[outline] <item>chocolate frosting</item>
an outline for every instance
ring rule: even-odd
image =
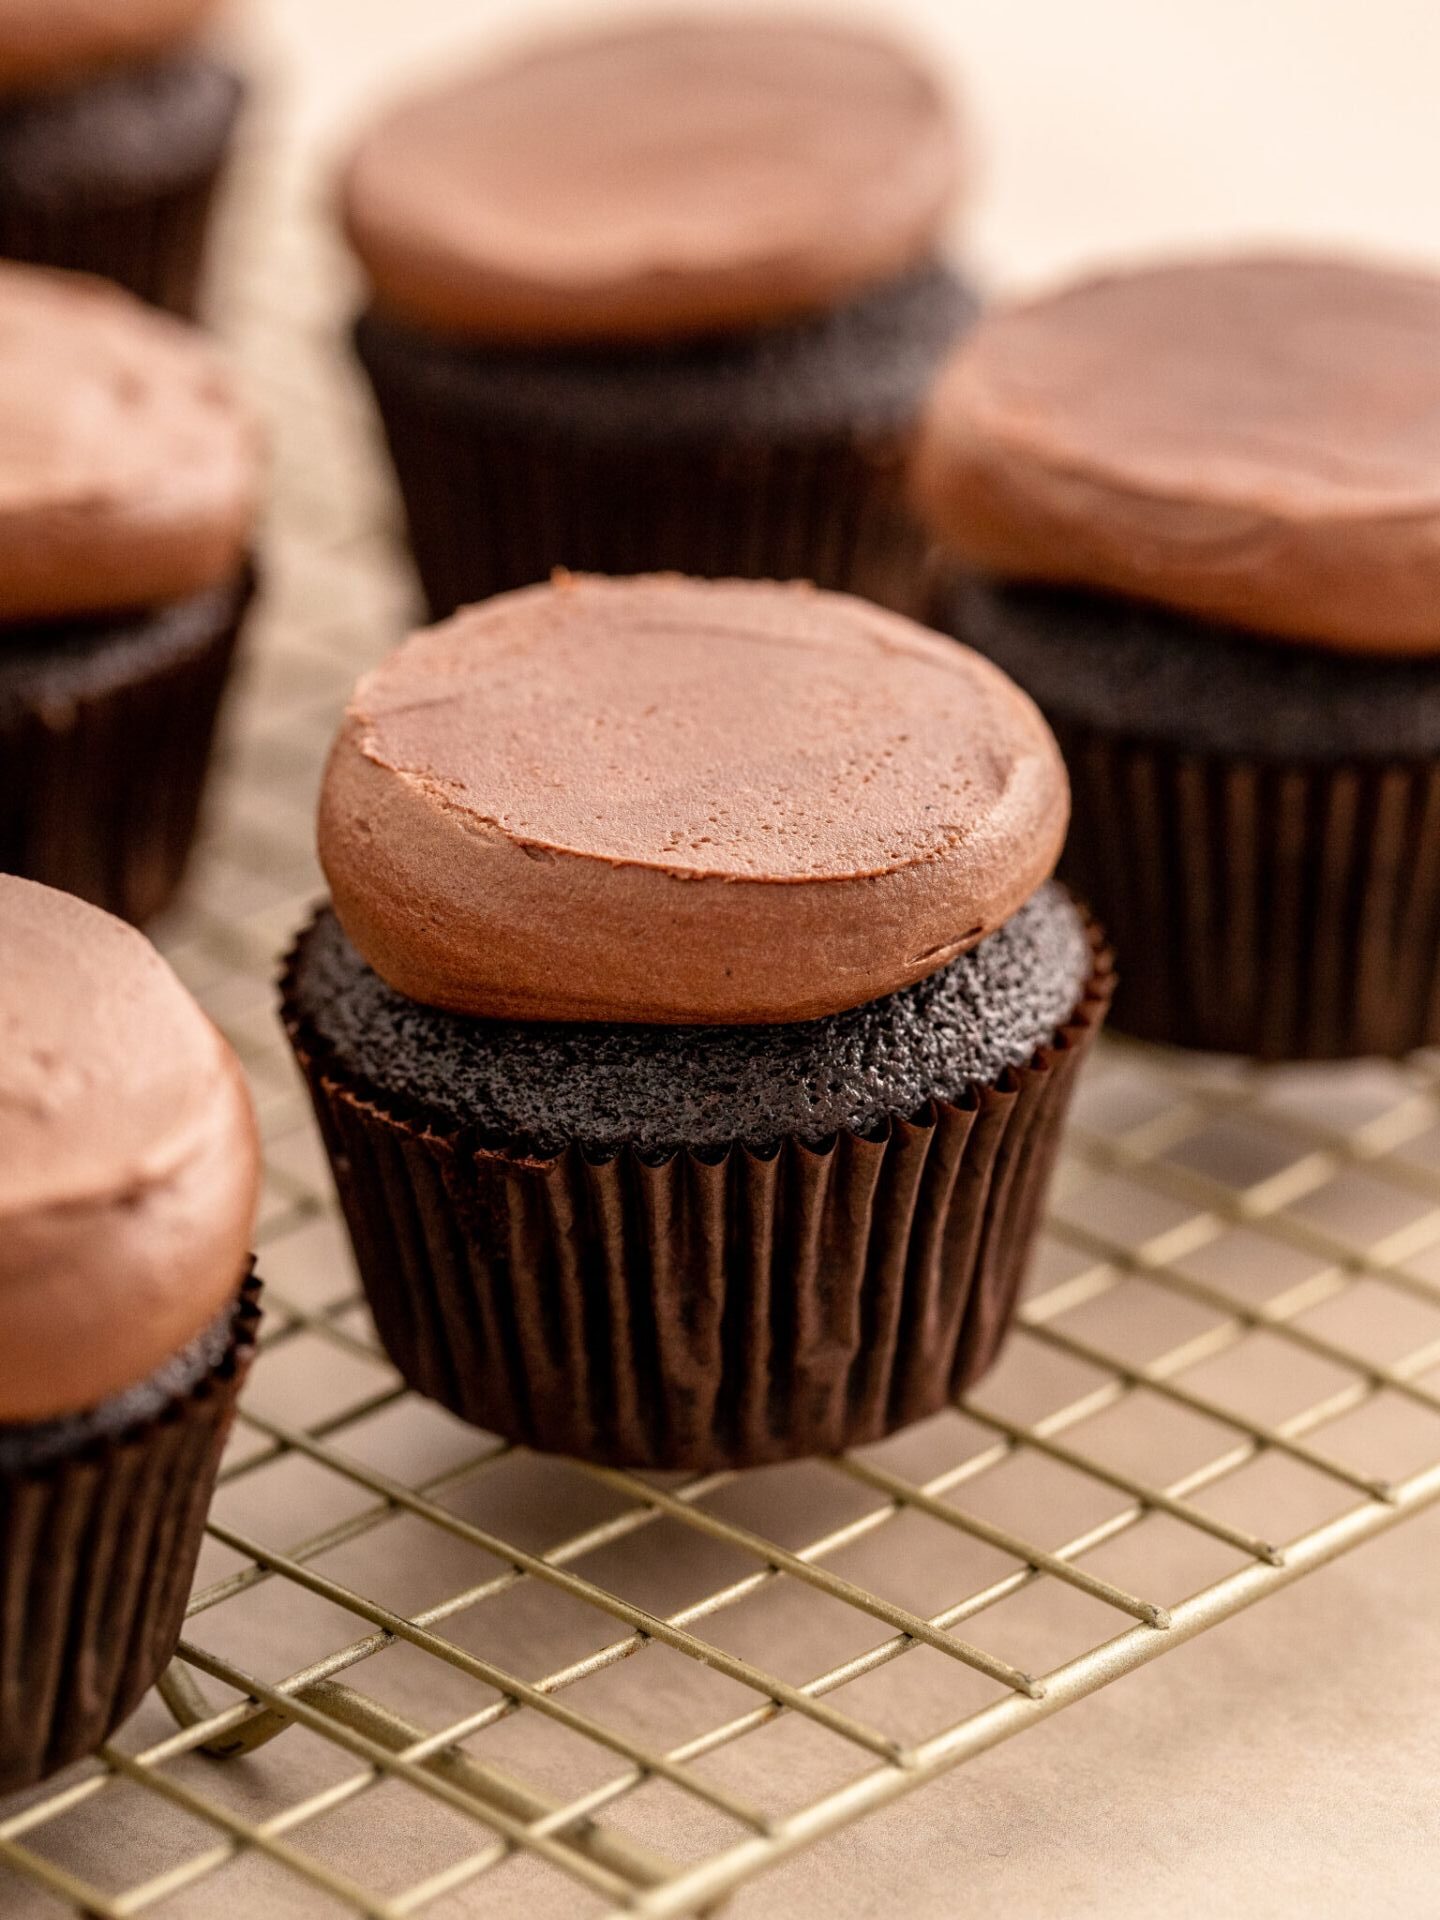
[[[909,268],[933,252],[954,192],[956,160],[951,108],[938,88],[904,50],[887,40],[827,22],[752,18],[667,19],[546,43],[397,107],[359,143],[342,186],[347,230],[384,306],[430,330],[494,340],[656,340],[752,328],[833,305]]]
[[[215,1320],[242,1280],[258,1195],[259,1151],[253,1111],[237,1059],[153,948],[135,929],[68,895],[10,876],[0,876],[0,1422],[37,1421],[81,1411],[149,1376]]]
[[[985,317],[962,345],[936,391],[916,462],[915,490],[934,527],[970,562],[997,575],[1108,589],[1277,638],[1379,655],[1440,653],[1440,277],[1319,258],[1252,257],[1172,265],[1086,281],[1054,296]]]
[[[0,263],[0,620],[13,622],[138,608],[188,596],[236,575],[244,562],[257,512],[261,462],[258,429],[243,408],[216,353],[200,334],[101,280]]]
[[[799,584],[567,577],[497,598],[415,636],[357,686],[329,761],[320,804],[320,854],[343,927],[370,965],[398,992],[441,1009],[499,1018],[724,1025],[805,1020],[861,1004],[930,974],[1002,924],[1053,870],[1068,822],[1067,780],[1052,736],[1027,696],[975,654],[862,601]]]
[[[0,0],[0,92],[19,92],[60,83],[98,68],[142,60],[165,52],[189,39],[215,9],[214,0]]]

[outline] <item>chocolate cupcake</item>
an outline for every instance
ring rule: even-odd
[[[241,104],[241,81],[198,43],[214,0],[5,0],[0,6],[0,255],[28,262],[96,273],[117,281],[151,303],[190,318],[196,312],[209,212]]]
[[[258,436],[210,347],[191,330],[98,280],[0,264],[0,868],[63,888],[138,922],[165,904],[180,880],[193,836],[215,722],[253,580],[247,553],[258,508]]]
[[[0,874],[0,1465],[0,1793],[23,1786],[96,1749],[130,1712],[175,1652],[207,1507],[259,1316],[247,1252],[258,1192],[259,1154],[254,1118],[237,1059],[148,942],[127,926],[65,894]]]
[[[1092,928],[1048,877],[1066,828],[1066,778],[1051,737],[1027,698],[978,657],[872,605],[806,587],[655,578],[566,579],[499,598],[413,638],[356,689],[324,778],[319,844],[334,901],[300,937],[283,982],[283,1018],[309,1084],[381,1338],[409,1382],[475,1423],[536,1446],[653,1467],[745,1465],[862,1442],[936,1409],[991,1363],[1008,1322],[1077,1064],[1103,1015],[1110,973]]]
[[[363,138],[343,180],[344,224],[373,290],[356,335],[397,468],[422,581],[433,613],[545,578],[556,565],[616,574],[668,569],[709,576],[802,577],[901,606],[912,603],[923,546],[903,496],[903,464],[921,399],[974,304],[938,253],[956,174],[953,117],[939,90],[899,47],[840,26],[753,19],[666,19],[542,45],[400,106]]]
[[[1319,259],[1253,257],[1160,267],[1095,280],[989,318],[966,343],[938,387],[916,467],[917,496],[964,571],[941,588],[937,621],[986,654],[1030,691],[1055,728],[1072,777],[1075,817],[1061,872],[1105,919],[1125,963],[1116,1023],[1148,1039],[1277,1059],[1393,1055],[1440,1040],[1440,280],[1386,268]]]

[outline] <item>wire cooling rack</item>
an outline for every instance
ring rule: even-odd
[[[276,427],[276,508],[267,548],[268,587],[187,902],[160,931],[166,951],[242,1052],[257,1091],[269,1174],[259,1241],[268,1321],[218,1492],[180,1657],[162,1688],[98,1758],[0,1808],[0,1910],[39,1914],[472,1916],[698,1915],[781,1859],[1169,1651],[1440,1497],[1440,1061],[1269,1073],[1107,1043],[1089,1070],[1016,1334],[997,1370],[957,1408],[854,1455],[737,1475],[646,1476],[535,1457],[474,1431],[403,1391],[372,1339],[308,1110],[273,1016],[275,959],[319,891],[309,846],[319,762],[348,685],[405,627],[411,595],[368,418],[335,344],[344,279],[280,147],[259,139],[230,222],[227,326]]]

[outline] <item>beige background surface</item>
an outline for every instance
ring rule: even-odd
[[[1290,1920],[1435,1913],[1440,1896],[1440,1515],[1433,1514],[881,1816],[829,1842],[736,1900],[747,1920],[805,1914],[848,1920],[1004,1915],[1013,1920],[1238,1915]],[[1094,259],[1151,249],[1295,238],[1440,259],[1440,9],[1422,0],[1019,0],[897,0],[868,14],[910,28],[953,70],[970,112],[975,180],[961,241],[991,288],[1030,286]],[[254,10],[264,44],[281,47],[295,82],[286,107],[311,154],[328,153],[357,112],[407,75],[441,67],[456,46],[508,36],[531,23],[609,8],[506,0],[273,0]]]
[[[968,104],[976,158],[968,232],[972,255],[993,286],[1034,281],[1102,256],[1149,248],[1295,237],[1440,258],[1440,115],[1440,12],[1426,0],[1000,0],[837,0],[845,12],[905,29],[952,73]],[[641,0],[436,0],[231,0],[266,44],[284,48],[298,80],[290,111],[322,150],[364,107],[410,76],[444,69],[457,47],[495,43],[547,22],[644,11]]]

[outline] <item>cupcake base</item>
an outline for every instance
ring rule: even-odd
[[[843,1130],[817,1147],[790,1136],[771,1150],[590,1154],[573,1145],[550,1158],[483,1144],[343,1067],[302,1007],[292,956],[281,1007],[329,1152],[364,1286],[383,1342],[408,1383],[471,1422],[533,1447],[634,1466],[702,1469],[752,1465],[866,1443],[940,1408],[991,1365],[1011,1317],[1077,1068],[1105,1013],[1113,976],[1097,935],[1091,974],[1074,1014],[1032,1059],[953,1103],[941,1102],[865,1135]]]
[[[1147,1041],[1276,1061],[1393,1057],[1440,1042],[1440,761],[1371,766],[1239,761],[1169,751],[1054,724],[1070,772],[1074,826],[1061,869],[1070,884],[1104,911],[1120,951],[1133,957],[1114,1008],[1117,1028]]]
[[[193,840],[218,712],[253,586],[251,577],[160,610],[123,619],[0,628],[0,869],[66,890],[138,924],[165,906],[180,882]]]
[[[232,72],[200,55],[185,55],[98,76],[66,89],[0,100],[0,255],[33,263],[94,273],[116,281],[152,304],[191,319],[197,310],[209,213],[242,102],[242,84]]]
[[[1073,817],[1060,875],[1101,915],[1127,966],[1114,1004],[1114,1026],[1146,1040],[1279,1062],[1397,1055],[1440,1042],[1440,661],[1361,659],[1273,642],[1102,597],[968,582],[947,585],[938,623],[991,658],[1032,695],[1054,729],[1070,773]]]
[[[805,578],[909,612],[918,607],[927,546],[904,500],[903,475],[915,415],[945,353],[974,313],[973,297],[948,271],[935,265],[828,316],[759,335],[638,351],[498,349],[440,340],[371,310],[357,324],[356,346],[375,393],[406,508],[412,545],[431,613],[442,618],[463,604],[548,578],[556,567],[621,575],[670,570],[707,577]]]
[[[0,1794],[28,1785],[95,1751],[128,1716],[171,1659],[180,1633],[212,1489],[240,1388],[251,1360],[259,1317],[259,1282],[249,1277],[241,1290],[224,1355],[192,1386],[120,1436],[94,1439],[29,1467],[13,1461],[0,1471]]]

